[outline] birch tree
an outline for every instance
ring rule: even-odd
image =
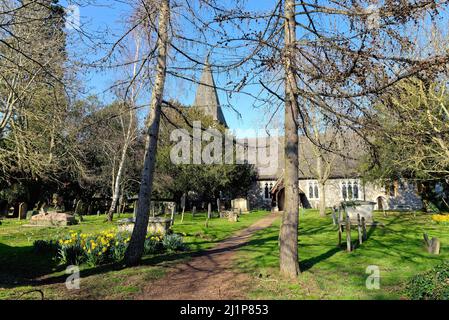
[[[145,154],[138,200],[138,206],[135,224],[125,256],[125,261],[127,265],[134,265],[138,263],[143,253],[143,248],[148,225],[150,201],[151,197],[153,178],[156,160],[157,145],[159,132],[159,126],[161,114],[161,105],[162,103],[166,78],[167,58],[167,51],[169,39],[170,0],[161,0],[158,14],[157,43],[157,62],[154,86],[152,92],[149,114],[147,125],[147,136],[145,148]]]

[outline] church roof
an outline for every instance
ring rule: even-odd
[[[204,67],[196,93],[194,104],[195,107],[201,108],[206,115],[210,115],[213,119],[217,121],[226,127],[228,127],[220,105],[216,87],[211,68],[207,57]]]
[[[334,160],[331,167],[330,178],[349,178],[359,176],[359,165],[361,158],[365,152],[363,142],[354,135],[347,133],[345,137],[345,146],[341,152],[337,154],[333,154]],[[299,166],[298,171],[300,179],[315,179],[315,175],[317,157],[314,152],[313,145],[311,141],[306,136],[300,136],[298,153],[299,159]],[[278,156],[277,163],[271,163],[266,165],[258,163],[255,166],[261,180],[276,180],[283,175],[285,163],[284,152],[284,136],[278,136],[271,139],[277,139],[278,147]],[[251,154],[257,154],[261,145],[265,145],[268,155],[270,142],[261,142],[268,138],[257,138],[250,138],[245,141],[248,145],[248,152]],[[266,169],[271,167],[271,171]]]

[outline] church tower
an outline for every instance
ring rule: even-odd
[[[228,127],[220,105],[217,93],[217,91],[210,64],[207,56],[205,64],[196,93],[194,104],[194,106],[202,109],[205,114],[211,116],[215,120],[226,127]]]

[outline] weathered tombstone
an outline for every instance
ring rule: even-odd
[[[196,206],[193,206],[192,211],[192,217],[194,217],[196,213]]]
[[[135,199],[133,206],[133,216],[135,220],[137,213],[137,211],[138,201],[136,200]],[[150,208],[153,208],[154,211],[154,205],[153,207],[152,203],[150,203]],[[154,212],[153,215],[154,217]]]
[[[77,218],[81,221],[83,221],[82,212],[83,214],[84,206],[84,202],[83,204],[82,200],[78,200],[75,207],[75,217],[79,217]]]
[[[249,210],[248,202],[247,199],[243,198],[239,198],[232,200],[232,207],[234,211],[238,212],[242,211],[243,212],[248,212]]]
[[[181,198],[181,204],[182,212],[181,219],[181,223],[183,222],[185,209],[186,201],[186,195],[185,192]]]
[[[208,203],[208,209],[206,221],[205,225],[206,229],[208,226],[209,220],[211,216],[211,203]]]
[[[220,215],[220,208],[221,210],[220,202],[220,198],[217,198],[217,211]]]
[[[438,238],[434,237],[430,240],[427,234],[425,233],[423,234],[426,250],[427,248],[428,253],[438,255],[440,252],[440,241]]]
[[[174,216],[175,208],[173,205],[171,208],[171,219],[170,219],[171,221],[171,225],[175,224],[174,223]]]
[[[19,207],[19,211],[18,218],[19,220],[26,219],[27,211],[27,203],[23,202],[21,203],[20,203]]]
[[[148,229],[148,233],[151,234],[160,234],[164,235],[170,232],[171,219],[168,219],[160,217],[150,217],[149,220]]]
[[[37,215],[32,216],[30,220],[30,224],[36,225],[39,226],[65,226],[69,225],[76,224],[77,222],[74,216],[65,213],[51,212],[44,212]]]

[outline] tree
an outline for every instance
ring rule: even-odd
[[[171,153],[177,142],[171,140],[170,136],[175,129],[181,129],[194,141],[193,125],[194,121],[200,121],[202,131],[212,127],[220,132],[218,139],[222,139],[227,132],[226,128],[211,117],[204,114],[200,108],[183,106],[176,102],[171,101],[165,103],[162,113],[157,161],[154,185],[154,193],[162,197],[173,197],[179,200],[183,194],[188,194],[194,199],[213,203],[220,195],[232,198],[240,196],[247,196],[247,191],[255,180],[256,174],[253,166],[248,164],[226,164],[221,154],[221,163],[205,164],[177,164],[172,162]],[[193,159],[194,148],[190,148],[189,159]],[[202,151],[209,142],[201,141]],[[221,143],[224,151],[224,138]],[[233,140],[233,146],[237,143]]]
[[[415,78],[401,80],[387,93],[381,98],[374,108],[376,113],[373,119],[373,128],[367,132],[372,141],[373,147],[372,152],[365,160],[363,166],[369,179],[384,180],[394,180],[409,179],[414,180],[425,187],[422,191],[424,198],[436,199],[432,191],[435,187],[435,183],[440,183],[447,189],[447,179],[449,175],[449,127],[448,123],[449,115],[449,96],[447,92],[447,80],[426,80]],[[449,207],[442,199],[441,207]]]
[[[148,122],[147,123],[147,138],[145,146],[146,153],[145,154],[139,194],[138,207],[135,225],[132,233],[130,242],[125,255],[125,260],[127,265],[134,265],[138,263],[143,253],[143,249],[148,223],[148,217],[156,158],[157,146],[159,131],[159,125],[161,114],[161,105],[163,97],[166,74],[167,54],[167,48],[169,40],[168,36],[168,32],[170,16],[170,0],[161,0],[158,16],[159,22],[158,29],[157,48],[158,54],[155,81],[152,93]]]
[[[299,163],[298,158],[298,111],[300,107],[298,103],[297,86],[295,73],[296,69],[296,33],[295,0],[285,0],[284,35],[284,54],[283,58],[285,77],[285,117],[284,121],[285,131],[285,173],[284,177],[285,195],[285,203],[279,240],[280,244],[280,272],[289,277],[294,277],[299,274],[298,245],[298,212],[299,204],[298,167]]]

